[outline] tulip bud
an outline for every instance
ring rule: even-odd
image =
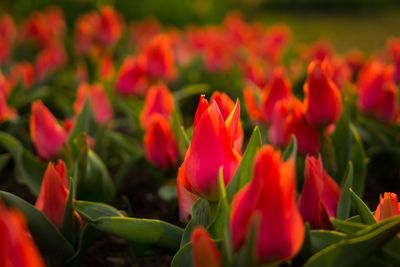
[[[175,166],[178,160],[178,149],[176,141],[174,137],[168,121],[160,114],[153,114],[148,121],[146,132],[144,138],[144,143],[146,155],[147,159],[155,165],[162,169],[166,169],[171,166]]]
[[[258,93],[257,91],[252,88],[249,87],[245,87],[243,91],[243,95],[244,101],[248,116],[253,122],[257,122],[261,120],[261,112],[258,99],[260,98]]]
[[[329,63],[328,60],[321,61],[315,60],[308,65],[308,78],[304,86],[304,91],[305,95],[304,100],[304,104],[305,116],[309,124],[315,127],[325,126],[334,123],[339,119],[342,109],[342,102],[341,95],[339,90],[333,81]]]
[[[228,184],[235,172],[241,157],[235,149],[231,133],[223,119],[219,107],[215,101],[209,105],[202,95],[195,117],[193,134],[191,143],[186,153],[185,159],[181,167],[182,169],[184,165],[184,173],[182,174],[187,181],[185,184],[190,185],[189,191],[206,198],[210,200],[214,200],[218,199],[219,194],[217,178],[220,167],[223,167],[223,176],[225,184]],[[236,118],[229,121],[238,121],[238,109],[234,108],[231,116]],[[227,123],[229,127],[234,128],[235,123]]]
[[[380,201],[376,209],[375,214],[375,219],[378,223],[384,220],[400,214],[400,206],[398,202],[398,199],[397,194],[393,193],[385,192],[382,198],[382,194],[380,197]]]
[[[111,46],[116,44],[119,39],[121,35],[122,29],[122,20],[119,15],[113,7],[109,6],[105,6],[100,9],[98,28],[97,31],[99,40],[103,45],[107,46]]]
[[[298,146],[298,151],[304,154],[309,153],[314,154],[318,152],[319,142],[319,134],[317,129],[309,125],[304,115],[300,101],[295,98],[288,99],[283,99],[277,103],[274,109],[271,126],[269,130],[269,136],[272,143],[277,146],[283,147],[289,144],[291,135],[295,135]]]
[[[53,223],[59,227],[63,224],[65,209],[69,191],[68,185],[67,170],[65,164],[62,160],[59,160],[56,165],[50,162],[45,172],[41,187],[41,189],[35,205],[35,207],[46,215]]]
[[[45,265],[43,260],[29,232],[25,218],[21,213],[15,210],[7,210],[1,202],[0,205],[0,266],[9,267],[44,267]]]
[[[256,218],[258,219],[256,245],[255,243],[257,259],[259,263],[264,263],[288,260],[294,257],[299,251],[302,245],[304,238],[304,224],[296,204],[295,191],[296,185],[294,159],[292,158],[285,162],[282,161],[281,154],[268,145],[264,145],[259,151],[256,156],[254,166],[254,172],[252,180],[239,191],[233,198],[230,223],[234,248],[237,252],[245,242],[251,226],[255,224],[251,222]]]
[[[239,101],[235,104],[231,98],[227,94],[219,92],[220,91],[215,91],[211,97],[211,101],[215,101],[219,108],[222,116],[225,122],[225,124],[234,143],[233,142],[234,147],[238,153],[241,153],[244,135],[243,129],[242,125],[240,121],[240,108]]]
[[[40,157],[44,159],[52,159],[58,155],[63,145],[66,141],[67,135],[64,129],[60,126],[55,118],[51,113],[44,105],[40,100],[34,102],[31,107],[30,128],[30,133],[31,139]]]
[[[304,182],[302,192],[298,202],[300,211],[304,220],[310,222],[312,228],[323,229],[333,228],[328,217],[336,217],[336,212],[341,193],[340,187],[336,183],[323,168],[322,164],[321,157],[316,158],[312,156],[307,156],[306,158],[304,174]]]
[[[175,64],[173,52],[170,39],[167,35],[158,35],[153,38],[145,49],[143,55],[146,61],[147,65],[147,74],[152,77],[155,78],[167,80],[171,80],[175,75]]]
[[[283,68],[276,68],[273,73],[272,80],[268,86],[263,90],[262,95],[262,105],[261,109],[262,115],[263,120],[269,123],[271,122],[273,114],[273,110],[275,106],[278,101],[290,97],[291,93],[291,85],[289,80],[285,77]]]
[[[395,119],[398,108],[397,98],[398,90],[394,82],[393,72],[394,70],[392,66],[385,67],[381,62],[373,61],[364,67],[360,74],[357,86],[358,87],[359,99],[358,103],[361,110],[366,113],[372,114],[385,121],[390,122]]]
[[[144,107],[140,117],[141,123],[144,128],[148,127],[150,119],[154,114],[158,114],[162,116],[168,120],[170,119],[174,108],[174,100],[172,94],[164,84],[160,83],[159,84],[152,86],[148,91],[146,95],[144,103]]]
[[[15,109],[9,107],[8,105],[6,96],[4,92],[0,91],[0,123],[5,121],[12,120],[16,117],[16,114]]]
[[[194,267],[218,267],[222,266],[221,263],[221,257],[220,253],[211,238],[207,231],[201,226],[197,226],[193,231],[191,236],[193,251],[193,259]]]
[[[102,86],[98,84],[94,85],[90,85],[83,82],[78,88],[77,93],[77,98],[74,104],[73,108],[76,115],[80,113],[88,96],[89,99],[92,113],[95,120],[98,124],[104,124],[110,121],[113,115],[111,103],[110,103],[107,95],[104,90]]]
[[[116,86],[116,91],[121,94],[126,95],[143,95],[148,86],[148,82],[146,72],[146,62],[142,57],[136,58],[131,57],[127,57],[124,61],[120,69],[117,77]]]

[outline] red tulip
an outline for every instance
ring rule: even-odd
[[[197,200],[198,196],[189,191],[187,188],[190,188],[190,186],[185,178],[186,169],[184,164],[182,164],[178,171],[177,184],[178,206],[179,204],[179,218],[181,222],[187,222],[190,218],[192,207]]]
[[[240,112],[240,106],[235,104],[231,98],[227,94],[219,92],[220,91],[215,91],[211,97],[211,101],[215,101],[219,108],[226,125],[230,132],[231,137],[234,141],[234,147],[237,152],[241,153],[244,135],[243,128],[238,115],[235,113]],[[233,109],[236,111],[232,113]]]
[[[221,257],[220,253],[211,238],[207,231],[201,226],[197,226],[193,231],[191,236],[193,251],[193,259],[194,267],[218,267],[222,266],[221,263]]]
[[[223,118],[216,102],[209,104],[202,95],[195,115],[193,135],[191,143],[186,153],[185,158],[180,171],[189,191],[206,198],[210,200],[217,200],[219,195],[218,186],[218,170],[223,166],[223,176],[225,184],[228,184],[235,172],[241,157],[234,148],[234,141],[232,133],[235,131],[230,129],[236,129],[239,118],[238,102],[230,116],[232,124],[227,120],[227,125]]]
[[[30,128],[30,133],[31,139],[40,157],[44,159],[51,159],[57,156],[61,150],[61,149],[67,138],[67,135],[64,129],[60,126],[55,118],[51,113],[44,105],[40,100],[34,102],[31,107]]]
[[[274,110],[271,126],[269,130],[269,134],[270,140],[274,145],[282,147],[289,144],[291,134],[296,136],[298,147],[298,151],[304,154],[309,153],[314,154],[318,152],[319,146],[319,134],[317,129],[308,124],[303,111],[300,101],[295,98],[288,99],[284,99],[278,102]]]
[[[395,119],[398,108],[397,99],[398,90],[393,79],[393,70],[392,66],[385,67],[381,62],[373,61],[364,67],[359,76],[358,85],[359,100],[358,102],[360,109],[364,112],[374,115],[383,120],[390,122]]]
[[[31,87],[35,81],[35,77],[34,68],[32,64],[28,62],[22,62],[13,65],[9,76],[9,80],[12,86],[19,85],[17,84],[21,82],[24,87],[26,89]]]
[[[39,52],[35,60],[35,73],[38,80],[45,78],[49,73],[53,72],[58,69],[65,65],[67,61],[67,56],[62,45],[58,44],[53,44],[44,49]]]
[[[122,29],[122,19],[114,8],[110,6],[105,6],[101,8],[99,16],[98,28],[97,31],[99,40],[103,45],[108,46],[112,46],[116,44],[119,39],[121,35]]]
[[[137,58],[129,57],[124,60],[124,61],[120,69],[119,73],[117,77],[116,87],[116,91],[121,94],[126,95],[140,95],[144,94],[144,93],[147,88],[148,83],[146,71],[146,62],[141,57]]]
[[[12,119],[16,118],[16,113],[15,109],[9,107],[7,102],[7,98],[4,92],[2,91],[0,91],[0,123],[4,122],[5,121],[14,120]]]
[[[65,209],[69,191],[68,184],[67,170],[65,164],[62,160],[59,160],[56,165],[50,162],[45,172],[42,183],[40,192],[36,202],[35,207],[46,215],[53,223],[59,227],[63,224]]]
[[[171,80],[175,75],[175,64],[173,52],[170,39],[167,35],[159,35],[154,37],[146,47],[143,55],[146,61],[147,71],[148,75],[154,78],[166,80]]]
[[[87,98],[88,98],[90,103],[91,111],[95,120],[99,124],[103,124],[108,123],[112,119],[113,115],[112,107],[107,95],[105,92],[103,87],[99,84],[91,85],[83,83],[78,87],[77,94],[77,98],[74,104],[74,111],[76,115],[80,113],[84,105]]]
[[[257,154],[254,165],[254,172],[252,180],[235,195],[232,204],[230,225],[232,233],[233,245],[236,251],[240,249],[244,243],[252,225],[257,225],[256,252],[257,258],[260,263],[274,262],[280,260],[288,260],[294,257],[299,251],[302,245],[304,237],[304,224],[296,204],[295,191],[296,185],[294,159],[283,162],[281,158],[281,154],[268,145],[264,145]],[[254,218],[258,218],[258,224],[253,224]]]
[[[162,115],[165,119],[169,120],[171,118],[174,107],[174,100],[172,94],[164,84],[160,83],[153,86],[148,90],[144,103],[144,107],[140,117],[142,126],[146,128],[148,125],[152,115],[157,114]]]
[[[304,182],[302,192],[299,201],[299,208],[304,220],[310,222],[312,228],[322,229],[327,229],[332,227],[329,217],[336,217],[336,212],[341,193],[340,187],[336,183],[323,168],[322,164],[321,157],[307,156],[305,165],[304,176]]]
[[[305,92],[304,102],[305,116],[310,125],[315,127],[326,126],[335,122],[339,119],[342,109],[342,102],[341,95],[339,90],[333,81],[329,63],[326,59],[323,62],[316,60],[310,63],[308,67],[308,78],[304,86],[304,94]]]
[[[261,120],[261,112],[259,102],[260,94],[259,90],[251,88],[252,87],[247,87],[243,89],[243,96],[246,109],[249,117],[253,122],[257,122]]]
[[[176,166],[178,159],[178,149],[176,141],[174,137],[168,121],[162,115],[158,114],[154,114],[149,118],[144,139],[144,143],[146,154],[147,159],[155,165],[160,167],[162,169],[166,169],[171,166]]]
[[[400,204],[398,203],[398,199],[397,194],[393,193],[385,192],[383,196],[384,197],[380,196],[380,201],[376,209],[375,214],[375,218],[377,222],[380,222],[384,220],[400,214]]]
[[[25,218],[21,213],[15,210],[7,210],[0,202],[0,266],[5,267],[40,267],[45,266],[44,262],[29,232]]]
[[[14,22],[11,16],[7,15],[3,15],[0,19],[0,63],[3,64],[7,62],[10,58],[12,50],[12,46],[16,36],[16,27]]]
[[[262,92],[262,104],[261,110],[262,114],[261,115],[264,120],[269,123],[271,122],[273,114],[273,110],[275,106],[278,101],[287,98],[291,97],[291,85],[289,80],[285,77],[283,68],[278,68],[274,70],[271,82]]]

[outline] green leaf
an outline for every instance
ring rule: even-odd
[[[83,177],[79,177],[78,181],[77,196],[78,199],[95,201],[108,202],[112,200],[115,193],[115,189],[114,184],[110,176],[106,167],[103,162],[97,154],[93,150],[88,150],[87,159],[86,173]]]
[[[41,186],[42,178],[46,165],[31,153],[27,150],[24,147],[19,140],[5,132],[0,132],[0,145],[4,147],[12,156],[14,160],[15,164],[15,174],[17,181],[28,186],[32,193],[36,196],[39,194]]]
[[[324,249],[329,246],[342,240],[346,237],[346,235],[342,233],[336,231],[322,230],[312,230],[310,231],[311,253],[314,254]]]
[[[86,99],[85,103],[82,109],[77,118],[73,128],[72,129],[69,135],[67,143],[71,145],[71,144],[76,137],[77,137],[82,133],[90,134],[90,129],[92,117],[90,107],[90,103],[88,99]]]
[[[400,218],[398,217],[378,224],[370,225],[364,230],[359,231],[357,235],[346,238],[327,247],[314,255],[306,262],[305,267],[324,266],[328,267],[339,266],[348,267],[353,266],[356,264],[364,262],[400,231]]]
[[[88,220],[93,221],[94,221],[98,220],[102,218],[113,217],[124,217],[124,214],[120,211],[113,207],[109,205],[102,203],[86,201],[79,201],[77,200],[73,202],[73,207],[77,210],[78,210],[81,215]]]
[[[190,267],[194,266],[193,263],[193,256],[192,243],[190,242],[188,243],[187,243],[182,247],[180,248],[173,258],[171,263],[171,267]]]
[[[352,136],[353,142],[351,150],[351,159],[354,165],[354,179],[352,187],[355,193],[362,198],[365,186],[366,172],[367,165],[366,167],[366,157],[363,144],[361,138],[359,134],[354,126],[351,127],[352,132]]]
[[[337,219],[332,219],[331,221],[332,223],[336,228],[339,231],[346,234],[353,235],[355,234],[359,231],[367,227],[368,225],[360,223],[349,221],[345,221]]]
[[[342,220],[346,219],[350,217],[351,207],[351,199],[350,195],[349,190],[353,185],[353,166],[351,160],[348,164],[347,170],[346,170],[344,178],[342,180],[344,181],[344,185],[342,186],[342,190],[341,197],[340,197],[337,209],[337,218]]]
[[[362,222],[366,224],[372,224],[376,223],[374,216],[367,206],[357,194],[350,188],[349,190],[352,201],[354,205],[358,211],[359,214]]]
[[[226,188],[228,203],[232,201],[234,194],[242,188],[245,184],[251,180],[253,172],[253,163],[256,153],[261,146],[262,142],[260,131],[258,127],[255,127],[253,131],[245,151],[234,176]]]
[[[72,246],[62,235],[55,225],[42,213],[29,203],[19,197],[4,191],[0,191],[1,198],[6,205],[17,209],[25,215],[29,229],[35,241],[35,242],[45,258],[50,258],[52,262],[59,262],[61,258],[64,261],[73,256],[74,250]]]
[[[172,251],[176,251],[180,248],[180,243],[183,233],[183,229],[171,224],[159,220],[149,219],[142,219],[126,217],[121,216],[121,214],[116,212],[111,206],[104,204],[101,208],[98,203],[80,201],[80,202],[74,204],[75,210],[91,224],[96,228],[106,233],[115,235],[122,238],[136,243],[164,248]],[[104,216],[110,213],[116,213],[111,216]],[[97,207],[89,207],[94,205]]]
[[[345,100],[343,100],[344,107],[339,120],[336,125],[334,133],[332,135],[332,141],[335,153],[336,163],[336,169],[334,173],[334,177],[340,178],[345,177],[346,169],[348,166],[348,162],[351,158],[352,139],[351,135],[349,115],[348,108],[347,104]]]
[[[260,216],[253,216],[252,219],[249,233],[247,237],[244,245],[239,252],[238,256],[235,260],[234,266],[240,267],[241,266],[253,267],[257,266],[256,261],[256,245],[258,233],[258,228],[260,220]]]
[[[195,226],[201,225],[205,228],[207,229],[211,222],[211,212],[210,205],[208,201],[202,198],[199,198],[195,203],[192,208],[192,216],[184,231],[181,242],[181,247],[190,242],[191,238],[192,231],[197,227]]]
[[[289,144],[285,150],[284,149],[283,155],[282,157],[284,161],[288,160],[290,157],[294,157],[295,159],[297,152],[297,141],[295,136],[293,134],[291,137],[291,140]]]

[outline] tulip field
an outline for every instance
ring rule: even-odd
[[[249,19],[238,11],[228,12],[219,24],[192,24],[180,27],[166,26],[155,18],[130,21],[115,6],[98,4],[96,8],[84,11],[71,22],[62,7],[52,6],[30,12],[29,16],[17,17],[10,12],[0,12],[0,267],[83,266],[169,266],[177,267],[334,266],[400,266],[400,206],[397,195],[400,191],[400,37],[387,37],[379,48],[366,52],[355,46],[339,53],[328,38],[299,44],[289,26]]]

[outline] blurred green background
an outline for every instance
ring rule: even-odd
[[[352,47],[356,47],[367,52],[383,47],[387,38],[391,36],[400,36],[400,0],[188,0],[99,0],[95,1],[91,0],[1,0],[0,5],[1,12],[10,12],[18,20],[25,18],[35,9],[41,9],[49,5],[58,5],[63,8],[69,25],[73,25],[75,18],[84,12],[105,4],[112,4],[122,13],[126,21],[138,20],[150,17],[156,17],[165,25],[171,25],[179,27],[183,27],[188,24],[200,24],[219,23],[230,9],[240,10],[248,20],[259,20],[269,24],[276,23],[287,23],[293,31],[295,41],[308,43],[323,38],[331,40],[338,51],[346,51]]]

